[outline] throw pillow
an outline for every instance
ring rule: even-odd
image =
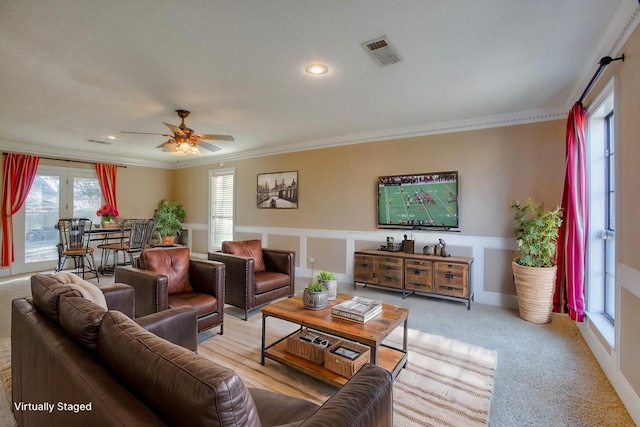
[[[101,290],[94,284],[85,280],[74,274],[66,272],[61,272],[50,275],[55,279],[60,283],[64,284],[80,292],[84,298],[97,304],[105,310],[108,310],[105,297]]]
[[[225,242],[225,252],[236,255],[254,258],[254,272],[260,272],[266,270],[263,258],[261,243],[261,241],[256,239],[256,240],[241,241],[233,242],[229,241]]]

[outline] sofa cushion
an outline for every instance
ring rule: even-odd
[[[161,274],[166,276],[168,280],[167,284],[168,294],[187,292],[192,292],[193,290],[189,282],[189,273],[190,253],[188,247],[176,247],[172,248],[154,248],[143,251],[142,256],[144,259],[144,263],[147,269],[156,273]]]
[[[257,240],[237,241],[229,241],[223,242],[223,247],[222,245],[223,252],[241,256],[249,257],[254,259],[254,272],[258,272],[265,271],[265,266],[262,252],[261,241],[256,239]]]
[[[65,272],[61,272],[50,275],[59,282],[67,285],[79,291],[84,298],[95,303],[102,307],[105,311],[108,310],[106,300],[104,295],[98,286],[81,278],[73,273]]]
[[[269,390],[254,388],[248,388],[260,415],[260,419],[263,426],[293,427],[297,426],[314,414],[320,407],[314,403],[309,401],[291,396],[284,397],[283,395]]]
[[[71,287],[67,284],[63,284],[50,275],[38,274],[31,277],[31,293],[34,305],[46,316],[56,323],[59,323],[59,299],[61,295],[68,294],[73,296],[82,297],[80,291]]]
[[[270,291],[290,285],[291,279],[288,275],[280,273],[267,271],[263,271],[255,274],[254,276],[255,286],[255,293],[259,294]]]
[[[99,331],[101,322],[106,310],[100,306],[82,297],[62,295],[59,301],[59,321],[61,329],[72,339],[92,355],[96,357],[97,351]]]
[[[247,388],[233,371],[207,360],[188,350],[173,344],[148,332],[119,312],[110,311],[105,314],[100,328],[98,353],[101,363],[169,425],[209,426],[259,426],[260,422],[254,402]]]
[[[197,317],[199,318],[207,315],[216,312],[218,307],[218,301],[214,296],[195,292],[185,292],[183,293],[177,293],[169,295],[168,299],[168,303],[171,308],[182,307],[195,307],[197,310]]]

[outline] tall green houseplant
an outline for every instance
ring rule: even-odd
[[[553,299],[557,270],[555,260],[559,228],[562,223],[562,209],[558,207],[551,211],[545,211],[542,203],[534,204],[530,198],[524,203],[517,202],[510,204],[514,211],[514,235],[518,244],[518,257],[512,263],[520,317],[527,321],[540,324],[550,322],[553,305]]]
[[[162,237],[171,236],[177,236],[182,228],[182,223],[186,217],[186,213],[182,205],[175,201],[164,199],[162,199],[158,204],[154,218],[155,220],[155,229]]]
[[[545,211],[542,203],[534,204],[530,197],[525,203],[514,202],[511,206],[514,211],[514,236],[517,241],[519,248],[518,264],[531,267],[551,267],[555,264],[556,248],[559,228],[562,223],[562,209],[558,205],[553,211]]]

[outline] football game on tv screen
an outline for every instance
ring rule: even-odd
[[[458,228],[458,171],[447,172],[427,173],[403,175],[383,176],[378,178],[378,227],[383,228],[426,228],[431,227]]]

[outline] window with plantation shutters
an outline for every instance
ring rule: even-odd
[[[209,246],[210,250],[220,250],[222,242],[226,240],[233,240],[234,214],[234,169],[225,169],[223,170],[210,171],[209,175],[210,179],[210,230]]]

